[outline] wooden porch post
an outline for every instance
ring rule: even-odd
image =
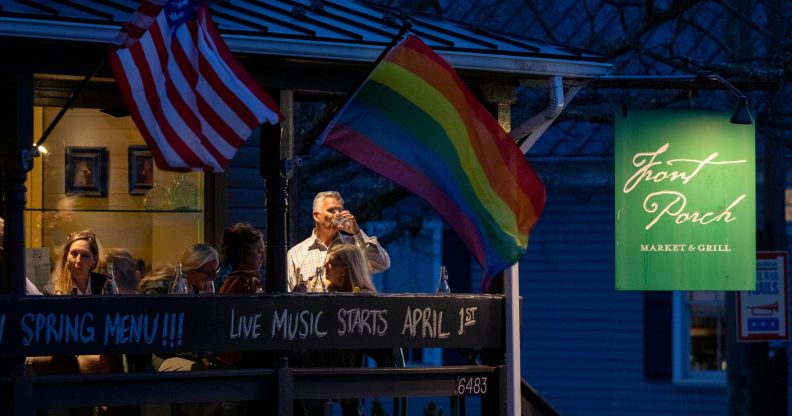
[[[500,396],[482,398],[482,413],[486,410],[493,411],[497,405],[499,415],[519,416],[521,412],[520,387],[520,330],[519,273],[519,264],[514,264],[511,268],[507,269],[498,276],[493,277],[493,292],[505,293],[505,306],[504,317],[506,321],[505,330],[505,347],[497,353],[499,355],[493,365],[506,364],[499,367],[506,372],[500,376]],[[508,133],[511,129],[511,107],[516,101],[516,89],[514,85],[498,82],[492,82],[482,86],[482,92],[488,109],[496,118],[500,126]],[[496,357],[486,357],[491,360]]]
[[[21,71],[13,73],[0,74],[0,162],[2,182],[0,186],[2,205],[0,212],[4,217],[5,223],[3,247],[4,251],[3,272],[0,281],[0,293],[25,296],[25,254],[24,211],[26,200],[25,182],[27,173],[32,167],[33,117],[33,77],[31,72]],[[9,374],[12,378],[12,401],[7,408],[0,408],[0,412],[12,412],[16,415],[32,414],[27,396],[29,391],[24,372],[24,359],[13,359],[0,362],[0,375]]]
[[[282,130],[283,123],[276,125],[265,124],[260,127],[260,168],[266,184],[266,197],[265,204],[267,220],[267,226],[266,235],[267,239],[266,260],[266,292],[287,292],[287,274],[286,255],[288,250],[287,231],[288,191],[288,180],[285,165],[286,160],[281,156]],[[272,97],[280,97],[280,90],[270,90]]]
[[[16,72],[16,73],[0,75],[0,166],[2,166],[3,180],[2,186],[3,196],[3,207],[2,213],[5,217],[3,279],[0,283],[0,293],[24,295],[25,291],[24,270],[25,247],[24,222],[24,211],[26,200],[25,182],[27,173],[32,167],[33,99],[33,77],[31,72]]]
[[[265,290],[269,293],[287,293],[287,267],[286,258],[288,247],[288,173],[286,161],[290,159],[293,140],[291,126],[292,104],[292,91],[270,90],[271,97],[280,97],[280,108],[286,119],[278,125],[265,124],[260,127],[260,170],[266,184],[266,197],[265,204],[267,220],[266,235],[267,239],[266,256],[266,273]],[[273,368],[284,369],[288,367],[288,355],[286,351],[278,351],[273,356]],[[284,386],[279,386],[279,409],[283,406],[290,407],[290,394],[282,397]],[[288,404],[281,403],[287,397]]]

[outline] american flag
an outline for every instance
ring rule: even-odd
[[[254,129],[264,122],[277,123],[283,118],[278,107],[234,58],[218,33],[206,7],[202,2],[194,0],[145,0],[123,27],[115,42],[116,47],[110,54],[110,61],[115,78],[134,121],[153,153],[157,165],[160,169],[176,171],[202,170],[219,172],[224,170],[237,151]]]

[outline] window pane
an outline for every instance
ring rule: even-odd
[[[91,228],[101,245],[98,272],[103,272],[102,268],[107,254],[126,252],[133,258],[141,274],[177,260],[185,248],[204,239],[203,189],[204,177],[202,172],[175,173],[152,169],[150,153],[143,152],[144,142],[130,118],[115,118],[94,109],[72,109],[64,118],[58,129],[59,138],[47,142],[48,153],[36,159],[26,185],[28,192],[25,222],[26,261],[29,279],[41,289],[48,283],[52,269],[58,261],[66,237],[73,232]],[[154,208],[145,204],[146,194],[153,186],[155,180],[160,186],[160,190],[169,197],[180,193],[177,205]],[[36,131],[50,124],[59,109],[35,107],[39,115]],[[83,162],[89,170],[77,180],[75,171]],[[198,197],[190,204],[184,204],[188,197]]]
[[[694,371],[725,371],[726,366],[724,318],[725,317],[724,298],[724,292],[689,292],[688,301],[690,324],[690,343],[689,370]]]

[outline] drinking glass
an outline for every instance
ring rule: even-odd
[[[199,289],[199,293],[201,294],[206,293],[215,293],[215,286],[214,281],[208,280],[209,281],[204,281],[200,283]]]
[[[351,224],[349,219],[343,217],[340,212],[336,212],[332,220],[332,224],[338,229],[343,229],[348,228]]]
[[[315,280],[313,284],[313,291],[318,292],[324,292],[324,293],[328,292],[325,280],[325,267],[317,267],[316,270]],[[317,289],[321,287],[321,291]]]

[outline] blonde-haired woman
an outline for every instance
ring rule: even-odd
[[[326,256],[325,269],[325,278],[328,282],[327,288],[329,292],[377,293],[374,287],[370,277],[366,260],[365,255],[361,249],[355,245],[351,244],[336,244],[329,249]]]
[[[72,233],[68,235],[61,254],[57,262],[49,283],[43,290],[44,295],[96,295],[102,293],[102,289],[107,279],[105,275],[93,272],[99,262],[100,256],[100,246],[94,233],[88,229]],[[29,357],[28,362],[35,374],[105,373],[122,371],[120,357],[112,354],[101,355],[91,355],[43,357]]]
[[[376,293],[376,290],[372,284],[364,252],[355,244],[336,243],[328,249],[324,266],[327,292]],[[290,361],[295,367],[354,368],[363,367],[365,350],[344,350],[302,351]],[[361,399],[350,398],[338,400],[343,415],[363,415]],[[323,401],[303,400],[297,405],[307,414],[321,414],[324,405]]]
[[[188,247],[182,254],[180,260],[182,267],[182,271],[186,276],[189,287],[194,293],[198,293],[201,282],[212,281],[216,278],[217,270],[219,266],[219,257],[217,251],[213,248],[205,244],[195,244]],[[177,265],[167,265],[153,271],[142,279],[139,285],[138,291],[144,294],[167,294],[177,272]]]
[[[182,271],[186,277],[188,284],[188,290],[194,293],[199,293],[200,283],[208,281],[213,281],[216,276],[216,272],[219,266],[219,259],[217,251],[213,248],[204,244],[195,244],[188,247],[182,254],[180,260],[182,267]],[[152,354],[152,365],[155,370],[160,372],[181,371],[189,371],[206,368],[203,362],[204,354],[189,352],[176,353],[178,354],[166,353]],[[171,265],[166,265],[151,272],[141,280],[138,291],[144,294],[167,294],[177,272],[177,266]]]
[[[63,247],[63,251],[57,262],[49,283],[43,290],[44,294],[53,295],[81,295],[100,294],[107,277],[101,274],[93,272],[99,262],[100,256],[99,244],[94,233],[89,229],[69,234]]]

